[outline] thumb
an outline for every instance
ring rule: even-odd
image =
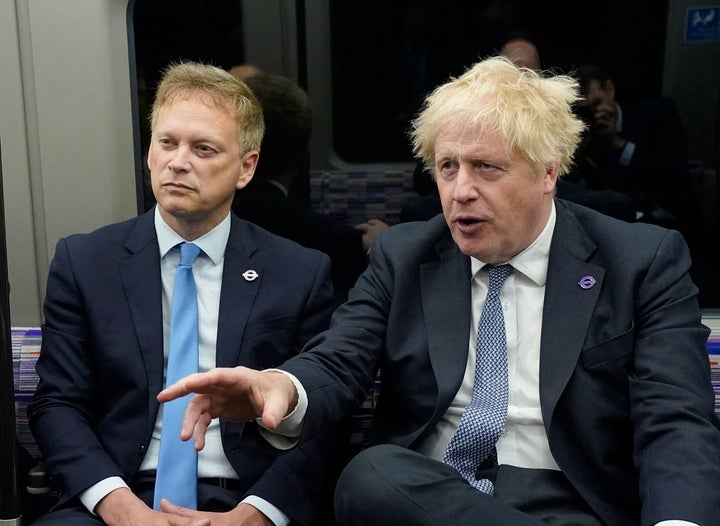
[[[289,411],[288,410],[289,406],[286,400],[279,396],[271,396],[266,399],[262,414],[262,423],[269,429],[275,429]]]
[[[181,516],[186,517],[192,517],[196,514],[194,511],[172,503],[163,497],[160,502],[160,507],[163,512]]]

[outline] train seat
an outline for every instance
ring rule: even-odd
[[[330,215],[349,224],[359,224],[370,218],[378,218],[390,225],[398,223],[401,209],[407,200],[417,196],[413,184],[413,176],[414,166],[407,169],[391,170],[342,170],[312,171],[310,175],[310,198],[312,207],[319,212]]]
[[[27,419],[26,408],[39,381],[34,367],[40,352],[41,338],[41,329],[37,327],[14,327],[11,331],[12,339],[13,373],[15,388],[16,420],[18,441],[24,455],[29,456],[36,465],[41,459],[40,454],[30,431]],[[363,406],[353,415],[350,453],[356,452],[368,445],[368,433],[373,409],[381,387],[381,375],[379,374]],[[713,329],[708,339],[707,346],[711,368],[712,381],[715,392],[715,411],[720,415],[720,329]],[[27,477],[27,493],[31,496],[38,496],[46,499],[39,504],[33,503],[35,507],[45,507],[47,503],[47,495],[52,495],[53,489],[48,477],[39,465],[40,469],[31,469]]]

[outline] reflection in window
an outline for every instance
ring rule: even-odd
[[[351,0],[331,0],[330,4],[333,104],[333,135],[335,151],[347,162],[406,162],[411,160],[406,133],[408,124],[418,109],[425,94],[481,58],[497,53],[506,39],[520,34],[534,41],[539,49],[543,67],[568,72],[585,62],[606,59],[612,62],[627,96],[659,95],[661,86],[667,3],[648,0],[633,2],[615,0],[599,2],[566,2],[554,7],[552,2],[538,2],[531,0],[493,0],[480,2],[465,0],[408,0],[393,2],[378,0],[355,2]]]
[[[497,52],[505,40],[516,35],[528,38],[538,46],[542,68],[569,74],[585,63],[596,62],[608,68],[617,88],[618,100],[634,100],[661,95],[668,3],[651,0],[632,2],[613,0],[556,4],[529,0],[412,0],[355,2],[348,0],[328,0],[329,34],[331,64],[328,71],[317,71],[322,65],[307,63],[308,70],[331,86],[332,148],[347,163],[374,164],[380,172],[390,163],[413,163],[406,131],[425,94],[481,58]],[[148,113],[160,73],[168,63],[183,59],[202,60],[227,69],[244,62],[243,31],[263,33],[264,27],[242,27],[241,1],[215,0],[137,0],[128,7],[132,23],[137,91],[137,125],[142,160],[149,140]],[[693,144],[689,145],[692,181],[702,214],[693,249],[693,277],[700,289],[701,306],[708,308],[720,306],[720,266],[717,246],[718,214],[707,195],[714,195],[715,174],[693,158]],[[328,26],[327,20],[306,19],[306,34]],[[145,210],[154,202],[148,186],[143,193]]]

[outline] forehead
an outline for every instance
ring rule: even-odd
[[[598,80],[593,80],[588,83],[585,95],[585,98],[590,101],[604,97],[606,94],[606,90],[604,85]]]
[[[198,133],[206,135],[232,135],[233,139],[237,134],[237,126],[233,115],[230,111],[227,104],[223,105],[208,94],[187,94],[176,96],[171,98],[158,108],[154,125],[154,133],[159,131],[166,132],[171,130],[175,132],[182,131],[189,133]]]
[[[440,131],[437,136],[435,142],[435,150],[436,158],[438,155],[453,156],[461,156],[483,154],[492,154],[497,156],[510,157],[511,153],[504,139],[499,132],[495,132],[482,129],[473,129],[468,128],[460,130],[446,129]]]
[[[205,114],[221,114],[226,118],[233,119],[233,114],[230,102],[222,97],[202,91],[194,90],[192,91],[181,91],[171,95],[164,102],[158,109],[158,115],[164,114],[166,117],[170,111],[174,110],[186,112],[192,111]]]

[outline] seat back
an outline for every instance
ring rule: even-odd
[[[711,368],[711,379],[715,393],[715,412],[720,415],[720,329],[713,329],[708,339],[707,345]]]
[[[40,352],[41,338],[41,331],[39,327],[13,327],[11,331],[14,389],[17,435],[19,444],[36,460],[40,458],[40,454],[29,428],[26,410],[35,390],[38,381],[38,377],[35,370],[35,365]]]

